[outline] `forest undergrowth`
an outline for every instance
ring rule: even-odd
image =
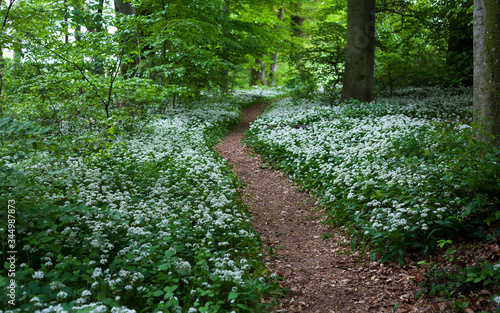
[[[229,98],[206,94],[203,100],[166,110],[139,131],[118,133],[106,138],[94,149],[76,144],[81,142],[69,133],[62,142],[50,137],[54,132],[35,123],[7,117],[1,118],[0,203],[5,209],[0,212],[2,274],[0,280],[0,287],[5,290],[14,282],[14,298],[9,291],[0,294],[0,312],[256,312],[265,310],[266,304],[259,303],[262,295],[278,292],[277,284],[264,278],[258,254],[260,242],[250,225],[248,213],[241,204],[236,189],[240,185],[224,161],[213,149],[218,140],[239,122],[240,108],[282,95],[287,91],[257,89],[236,93]],[[12,250],[16,251],[15,261],[11,263]]]
[[[52,127],[30,120],[30,110],[4,112],[1,119],[0,202],[5,209],[0,212],[2,271],[0,286],[6,290],[15,282],[15,307],[8,292],[0,294],[1,311],[64,312],[265,312],[269,305],[261,302],[261,296],[280,294],[278,284],[266,276],[260,261],[260,242],[249,222],[249,214],[242,205],[236,190],[240,184],[224,161],[213,149],[214,145],[237,124],[242,107],[287,95],[287,90],[255,89],[235,93],[229,98],[206,94],[202,99],[157,111],[138,121],[127,130],[116,123],[104,130],[105,136],[101,137],[86,133],[86,123],[57,122]],[[420,264],[430,269],[422,284],[422,293],[433,296],[455,297],[458,308],[468,303],[461,298],[487,288],[489,300],[496,308],[500,303],[500,250],[466,267],[457,266],[455,243],[467,242],[480,243],[498,247],[499,235],[500,153],[498,148],[473,140],[472,132],[481,130],[471,124],[471,89],[408,88],[399,90],[390,98],[380,98],[369,104],[352,101],[336,106],[320,97],[287,99],[272,104],[248,131],[246,141],[274,166],[282,170],[316,195],[319,203],[327,208],[331,223],[351,235],[352,246],[370,250],[373,261],[401,263],[443,249],[449,269],[443,270],[444,263],[425,261]],[[16,251],[14,264],[8,251]]]
[[[497,147],[477,141],[473,138],[473,131],[482,131],[471,123],[472,91],[466,88],[408,88],[399,90],[390,98],[380,98],[369,104],[354,101],[332,106],[330,101],[294,98],[272,104],[251,126],[245,140],[273,166],[288,174],[318,198],[318,203],[327,208],[330,223],[351,235],[351,247],[364,247],[369,250],[373,261],[394,261],[402,265],[413,259],[425,260],[425,254],[446,249],[444,262],[421,261],[421,265],[429,268],[420,294],[457,298],[468,296],[473,291],[488,289],[487,295],[493,305],[500,306],[500,252],[484,253],[484,258],[476,258],[475,262],[464,268],[456,265],[459,258],[454,244],[470,242],[498,247],[500,235],[500,212],[499,208],[500,182],[500,151]]]

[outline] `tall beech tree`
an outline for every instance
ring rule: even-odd
[[[373,100],[374,80],[375,33],[375,0],[348,0],[347,11],[347,32],[345,56],[345,68],[341,100],[353,99],[368,102]]]
[[[500,28],[498,24],[500,23],[500,7],[497,0],[474,0],[474,85],[473,108],[474,122],[483,126],[486,132],[496,137],[495,140],[498,145],[500,142]],[[490,137],[477,132],[476,135],[480,140],[489,141]]]

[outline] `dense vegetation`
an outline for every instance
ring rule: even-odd
[[[259,242],[248,221],[248,215],[240,203],[236,190],[238,183],[225,163],[211,148],[239,119],[239,108],[266,98],[260,94],[243,93],[226,100],[213,96],[179,110],[170,110],[156,117],[137,134],[117,137],[104,148],[70,153],[76,146],[53,152],[51,138],[39,125],[15,121],[8,118],[2,119],[1,200],[3,204],[15,198],[17,239],[19,267],[15,273],[18,286],[18,308],[25,311],[45,311],[76,310],[105,312],[114,307],[113,312],[152,311],[189,312],[238,311],[259,311],[261,295],[277,291],[275,286],[258,273],[263,270],[258,260]],[[0,284],[4,289],[9,281],[7,275],[2,275]],[[9,298],[3,292],[0,301],[5,309]],[[6,226],[2,223],[2,234],[7,237]],[[9,256],[3,252],[2,263]]]
[[[252,146],[273,166],[285,172],[317,196],[318,202],[328,210],[330,223],[351,234],[352,247],[368,247],[372,260],[383,262],[393,259],[403,265],[408,261],[453,243],[468,241],[495,244],[500,234],[499,222],[500,218],[500,151],[498,147],[475,140],[470,125],[471,90],[467,88],[445,88],[400,88],[392,98],[380,98],[369,104],[352,101],[339,106],[332,106],[323,100],[294,99],[281,101],[272,105],[251,125],[245,141]],[[467,301],[461,298],[469,295],[470,291],[492,288],[491,301],[500,309],[498,293],[500,270],[498,259],[477,259],[473,266],[463,268],[454,264],[456,248],[446,248],[445,264],[422,262],[429,270],[422,285],[429,295],[458,298],[452,307],[467,307]]]
[[[425,253],[446,242],[467,239],[496,240],[499,215],[500,174],[498,148],[473,138],[483,130],[472,123],[472,0],[430,1],[377,1],[376,15],[375,102],[365,104],[352,99],[340,105],[338,97],[344,74],[347,22],[347,0],[304,1],[218,0],[184,1],[116,0],[111,3],[100,0],[9,0],[0,2],[0,223],[2,243],[0,287],[7,289],[11,283],[9,251],[16,249],[17,310],[52,312],[64,311],[113,312],[244,312],[265,311],[268,305],[260,302],[263,295],[279,293],[275,283],[263,273],[259,260],[259,241],[248,222],[248,214],[238,200],[237,181],[221,158],[213,150],[213,145],[237,123],[242,106],[293,93],[302,97],[280,102],[270,108],[249,131],[247,141],[282,170],[291,173],[329,209],[332,223],[353,234],[353,245],[368,245],[375,260],[403,262],[408,253]],[[497,284],[498,264],[483,263],[483,267],[462,273],[462,282]],[[0,294],[0,308],[12,308],[8,293]],[[284,89],[255,88],[255,86],[288,86]]]
[[[307,100],[288,100],[272,105],[250,128],[247,141],[277,166],[300,181],[307,189],[311,189],[329,209],[333,223],[354,233],[359,240],[369,243],[375,257],[382,260],[395,259],[404,264],[404,252],[412,248],[418,248],[426,252],[436,247],[438,239],[457,238],[462,231],[473,232],[479,226],[496,222],[500,217],[498,209],[500,189],[500,154],[498,149],[473,140],[471,127],[463,122],[470,119],[471,89],[408,88],[400,90],[392,98],[381,98],[369,105],[354,101],[334,107],[324,103]]]

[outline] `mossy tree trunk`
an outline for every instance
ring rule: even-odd
[[[375,31],[375,0],[348,0],[347,15],[347,32],[345,58],[345,68],[341,101],[352,99],[368,102],[373,100],[374,78]]]
[[[480,132],[476,132],[476,137],[481,140],[486,141],[492,141],[490,135],[495,136],[496,145],[500,143],[500,24],[500,3],[496,0],[474,0],[474,83],[473,114],[475,123],[483,126],[487,134]]]

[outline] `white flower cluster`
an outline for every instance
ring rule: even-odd
[[[258,142],[268,156],[276,155],[276,159],[292,173],[292,177],[299,177],[321,190],[321,195],[328,204],[340,200],[352,203],[352,215],[362,222],[367,236],[370,232],[416,232],[428,230],[430,224],[443,218],[456,200],[441,204],[431,199],[449,199],[455,188],[452,184],[442,184],[440,189],[432,189],[432,179],[448,169],[446,163],[436,162],[427,162],[422,159],[426,153],[437,153],[438,145],[433,137],[439,130],[436,122],[447,121],[451,112],[461,112],[460,115],[451,115],[458,120],[464,118],[471,103],[470,89],[463,89],[446,93],[440,89],[428,89],[412,97],[412,90],[404,90],[404,96],[380,100],[386,102],[368,104],[356,103],[335,107],[325,105],[318,102],[302,100],[285,100],[271,106],[250,128],[250,140]],[[457,124],[456,132],[468,131],[470,127]],[[405,158],[417,158],[419,162],[403,162]],[[284,127],[267,127],[272,124]],[[290,127],[298,124],[306,127]]]
[[[47,154],[38,157],[36,162],[12,163],[8,164],[37,174],[39,184],[44,193],[44,198],[53,203],[77,204],[86,206],[86,210],[70,212],[74,219],[59,230],[60,234],[57,245],[68,251],[75,249],[85,251],[84,265],[87,269],[86,289],[72,299],[61,289],[65,285],[57,281],[50,284],[60,302],[72,300],[83,308],[92,308],[91,312],[109,312],[109,308],[101,303],[91,303],[94,295],[104,290],[143,295],[149,290],[150,282],[157,280],[150,269],[170,264],[168,275],[175,276],[187,285],[206,283],[206,277],[219,277],[221,282],[229,282],[239,286],[245,284],[244,277],[251,268],[246,261],[238,261],[238,254],[228,254],[238,243],[247,242],[242,249],[253,250],[257,239],[248,222],[249,218],[239,206],[236,200],[235,181],[224,160],[214,152],[209,140],[218,129],[238,122],[239,113],[231,104],[231,99],[223,103],[201,104],[197,107],[172,110],[152,124],[148,130],[132,138],[122,138],[106,152],[87,157],[71,157],[66,161],[67,167],[58,180],[58,188],[53,187],[53,182],[42,177],[51,169],[53,158]],[[75,256],[62,259],[46,259],[47,267],[64,269],[66,263],[78,262]],[[43,303],[44,308],[39,312],[60,312],[60,304]],[[201,274],[193,269],[199,261],[206,261],[203,267],[209,273]],[[42,280],[45,276],[41,269],[32,274],[33,279]],[[113,308],[110,312],[134,312],[125,308]],[[182,257],[171,254],[169,250],[182,251]],[[237,101],[244,101],[245,95],[236,95]],[[51,277],[58,277],[57,270],[52,270]],[[246,94],[247,99],[255,96]]]

